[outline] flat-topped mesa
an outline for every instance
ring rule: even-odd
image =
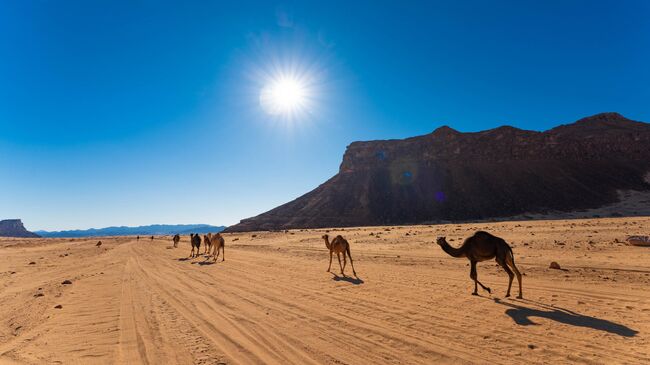
[[[243,220],[226,231],[427,223],[431,222],[476,220],[553,211],[566,212],[594,208],[617,202],[619,190],[650,190],[650,184],[643,180],[650,169],[650,124],[629,120],[616,113],[603,113],[542,132],[523,130],[508,125],[484,131],[464,133],[445,126],[425,135],[399,140],[383,140],[351,143],[346,149],[338,174],[309,193],[259,216]]]
[[[8,237],[31,238],[36,238],[40,237],[40,236],[25,229],[24,225],[20,219],[7,219],[5,220],[0,220],[0,237]]]

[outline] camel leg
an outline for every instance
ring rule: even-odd
[[[340,253],[338,252],[337,251],[337,256],[339,263],[339,264],[341,271],[342,276],[345,276],[343,267],[341,263]]]
[[[519,294],[517,298],[521,299],[523,298],[522,287],[522,276],[518,269],[515,265],[514,263],[514,259],[511,255],[507,255],[506,260],[507,264],[511,267],[517,277],[518,282],[519,286]],[[512,282],[512,277],[511,280]]]
[[[218,258],[220,253],[219,250],[220,249],[216,246],[215,245],[214,254],[214,261],[217,261]]]
[[[353,259],[352,259],[349,246],[348,246],[346,250],[350,260],[353,271],[354,276],[357,277],[356,271],[355,271],[353,263]]]
[[[331,250],[330,249],[330,253],[329,268],[328,266],[327,272],[330,272],[331,268],[332,260],[332,254],[333,254]]]
[[[222,262],[225,261],[225,243],[221,246],[222,250]]]
[[[480,285],[481,287],[489,293],[491,293],[491,289],[490,288],[485,286],[481,283],[478,280],[477,275],[477,271],[476,266],[477,262],[472,260],[471,265],[471,269],[470,276],[475,282],[475,289],[473,295],[478,295],[477,290],[477,286],[476,284]]]
[[[509,277],[509,282],[507,292],[505,296],[506,297],[510,297],[511,288],[514,276],[513,272],[512,271],[505,262],[504,260],[497,260],[497,263],[504,268]]]
[[[347,260],[346,255],[347,254],[343,253],[343,270],[345,269],[347,265]]]
[[[472,261],[471,260],[470,277],[470,278],[474,281],[475,285],[474,291],[473,291],[472,295],[478,295],[477,286],[477,279],[476,266],[476,262]]]

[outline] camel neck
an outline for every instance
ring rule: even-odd
[[[446,242],[444,242],[441,246],[443,250],[444,251],[448,254],[453,257],[461,257],[465,256],[465,253],[462,246],[459,248],[455,248],[450,245]]]
[[[329,249],[331,249],[331,245],[329,241],[329,238],[324,238],[326,246]]]

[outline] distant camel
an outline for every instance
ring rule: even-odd
[[[216,262],[219,255],[219,250],[221,250],[223,255],[222,256],[222,262],[225,261],[225,241],[221,234],[219,233],[214,234],[208,233],[207,237],[213,251],[212,253],[213,259]],[[210,250],[208,250],[208,255],[210,255]]]
[[[191,233],[190,240],[192,248],[192,249],[190,257],[198,257],[198,256],[200,252],[201,238],[199,234],[195,234]],[[195,248],[196,250],[196,255],[195,252]]]
[[[495,257],[497,263],[504,268],[509,277],[509,283],[506,297],[509,297],[514,275],[516,274],[519,286],[519,293],[518,298],[523,298],[522,293],[522,286],[521,275],[514,262],[514,255],[510,246],[502,239],[483,231],[477,231],[473,236],[466,239],[460,248],[455,248],[449,245],[444,237],[438,237],[437,242],[446,253],[453,257],[466,257],[471,262],[470,277],[474,281],[475,285],[474,291],[471,295],[478,295],[477,290],[477,284],[489,293],[491,293],[490,288],[486,287],[478,281],[476,266],[478,262],[489,260]]]
[[[102,245],[102,241],[97,241],[99,242],[95,245],[98,247],[100,247]]]
[[[204,255],[209,255],[210,251],[211,251],[212,245],[210,238],[210,234],[208,232],[208,234],[203,236],[204,248]]]
[[[330,250],[330,257],[329,266],[326,272],[330,272],[331,268],[332,260],[332,254],[335,252],[337,256],[341,270],[341,274],[345,277],[344,271],[346,264],[346,254],[350,258],[350,262],[352,267],[354,276],[357,277],[356,271],[355,271],[352,258],[350,252],[350,246],[347,240],[340,235],[336,236],[330,244],[329,240],[329,236],[326,234],[321,237],[325,240],[326,247]],[[343,264],[341,267],[341,259],[340,254],[343,253]]]
[[[151,239],[152,242],[154,240],[154,236],[152,234]]]
[[[140,237],[141,236],[137,236],[137,240],[139,241]]]
[[[180,242],[180,236],[181,235],[177,234],[173,236],[173,246],[175,249],[178,245],[179,240]]]

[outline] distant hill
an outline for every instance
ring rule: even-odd
[[[111,236],[142,235],[140,236],[155,235],[167,235],[197,233],[220,232],[226,227],[222,226],[215,226],[204,224],[190,224],[186,225],[153,225],[133,227],[122,226],[116,227],[109,227],[97,229],[57,231],[36,231],[40,236],[49,238],[60,237],[70,237]]]
[[[9,219],[5,220],[0,220],[0,237],[10,237],[33,238],[37,238],[40,236],[27,230],[26,230],[21,220],[19,219]]]
[[[650,124],[630,120],[617,113],[602,113],[542,132],[524,130],[507,126],[479,132],[463,133],[446,126],[438,128],[430,134],[399,140],[384,140],[352,143],[347,147],[338,174],[303,196],[255,217],[244,219],[238,224],[227,228],[226,232],[305,228],[411,224],[479,220],[504,218],[516,215],[587,210],[619,203],[622,191],[647,193],[650,189]]]

